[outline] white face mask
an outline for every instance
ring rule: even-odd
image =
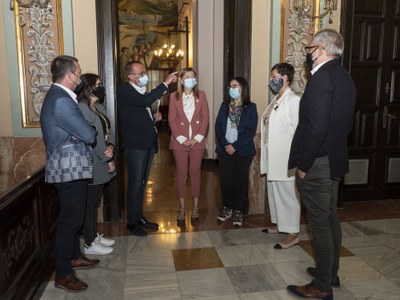
[[[186,78],[185,80],[184,78],[184,82],[183,84],[185,88],[190,89],[194,88],[194,87],[197,83],[197,82],[196,78]]]
[[[241,96],[241,91],[240,93],[239,88],[235,88],[231,87],[229,90],[229,94],[231,98],[236,100],[238,98]]]

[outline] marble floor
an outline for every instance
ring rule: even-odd
[[[54,287],[54,274],[40,299],[104,299],[108,300],[121,299],[286,299],[297,299],[286,291],[287,284],[306,284],[311,279],[304,270],[313,263],[309,230],[304,215],[301,220],[301,244],[285,250],[273,250],[273,245],[281,239],[283,235],[268,235],[260,230],[270,224],[268,214],[245,216],[242,228],[234,228],[229,220],[224,223],[217,222],[216,215],[221,205],[217,169],[214,164],[204,164],[202,176],[202,195],[200,205],[200,221],[190,224],[190,211],[191,205],[188,191],[186,226],[177,226],[175,219],[178,206],[174,183],[175,170],[172,157],[167,148],[167,135],[160,134],[160,152],[155,159],[146,193],[144,207],[147,218],[160,224],[160,230],[145,237],[131,236],[126,230],[124,221],[98,225],[99,231],[115,238],[114,253],[104,256],[89,256],[101,259],[99,267],[88,270],[78,270],[76,274],[90,286],[85,292],[71,294]],[[345,202],[339,213],[342,221],[343,241],[340,275],[342,287],[334,290],[335,299],[400,299],[400,199],[394,200]]]

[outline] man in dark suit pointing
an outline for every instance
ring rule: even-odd
[[[337,215],[337,202],[339,181],[348,171],[348,155],[347,142],[352,126],[356,95],[356,89],[352,79],[346,70],[342,67],[339,59],[344,49],[343,37],[336,31],[331,29],[323,29],[315,34],[314,38],[306,49],[307,54],[306,60],[312,75],[300,100],[299,121],[292,143],[288,168],[291,169],[297,167],[296,181],[300,192],[301,200],[307,209],[307,219],[312,231],[313,239],[313,250],[316,264],[315,268],[310,266],[307,271],[314,279],[311,283],[304,286],[288,286],[289,291],[300,297],[314,299],[333,299],[332,286],[340,286],[338,274],[340,250],[342,235],[340,221]]]
[[[148,93],[146,93],[146,86],[148,82],[147,69],[139,62],[131,62],[127,64],[125,69],[128,82],[121,86],[118,91],[118,111],[120,119],[121,136],[123,149],[128,173],[127,204],[127,227],[135,236],[144,236],[148,234],[144,229],[158,230],[158,224],[150,222],[143,216],[143,204],[144,190],[147,183],[148,177],[154,154],[158,151],[157,134],[155,122],[161,120],[161,115],[159,112],[154,115],[151,114],[150,105],[168,91],[168,85],[177,81],[176,72],[169,74],[165,81]]]

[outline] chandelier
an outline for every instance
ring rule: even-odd
[[[293,0],[293,8],[298,12],[299,16],[305,16],[310,19],[312,20],[317,19],[321,19],[328,15],[329,13],[329,23],[332,24],[333,22],[333,11],[337,10],[337,6],[338,2],[337,0],[324,0],[324,8],[322,12],[318,15],[313,15],[312,13],[314,4],[314,0]],[[315,0],[318,1],[317,10],[318,10],[320,0]]]
[[[164,42],[162,46],[158,46],[154,51],[154,54],[157,58],[161,65],[167,66],[169,68],[175,69],[179,62],[183,59],[184,55],[184,51],[180,49],[178,49],[174,43],[166,42]]]
[[[183,58],[186,53],[182,50],[177,48],[175,44],[171,42],[171,34],[185,34],[186,40],[186,49],[188,53],[189,43],[188,35],[189,33],[189,23],[188,16],[183,17],[182,19],[181,14],[183,14],[184,7],[190,4],[187,2],[183,2],[178,14],[177,19],[176,26],[172,30],[168,30],[168,42],[164,41],[162,45],[157,47],[154,51],[154,55],[157,57],[161,67],[166,66],[171,69],[175,69],[179,63]],[[187,64],[188,66],[188,59]]]

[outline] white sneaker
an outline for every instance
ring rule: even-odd
[[[98,232],[97,234],[98,242],[104,246],[109,247],[113,246],[115,244],[115,240],[111,239],[104,238],[102,233],[101,236]]]
[[[242,214],[240,210],[235,210],[233,213],[233,226],[242,226]]]
[[[232,217],[232,209],[231,209],[227,207],[225,205],[219,213],[217,217],[218,220],[222,222],[223,222],[228,219]]]
[[[105,255],[109,254],[113,252],[113,248],[109,247],[103,245],[98,242],[99,239],[97,238],[92,242],[93,243],[89,246],[85,244],[83,250],[83,251],[85,254],[98,255]]]

